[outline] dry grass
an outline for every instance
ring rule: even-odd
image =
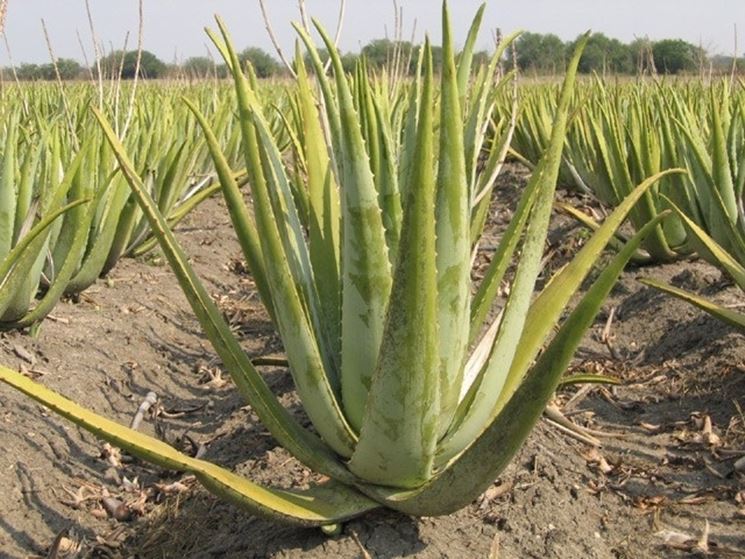
[[[5,22],[7,11],[8,0],[0,0],[0,34],[4,33],[5,26]]]

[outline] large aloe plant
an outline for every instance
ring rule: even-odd
[[[281,336],[297,391],[315,430],[306,429],[279,402],[241,348],[193,270],[112,129],[97,115],[123,171],[204,329],[238,388],[276,440],[301,462],[330,480],[302,491],[264,488],[213,464],[185,456],[164,443],[106,420],[12,371],[0,368],[0,378],[68,419],[136,455],[167,468],[192,472],[210,491],[256,514],[302,525],[331,525],[381,506],[416,515],[445,515],[473,501],[504,469],[539,418],[581,338],[626,262],[658,220],[645,227],[608,265],[551,339],[555,325],[618,226],[657,176],[638,186],[617,208],[575,258],[534,299],[581,45],[573,56],[559,101],[549,147],[535,170],[482,283],[472,297],[473,222],[480,181],[470,179],[467,130],[483,130],[491,115],[485,109],[473,126],[463,126],[468,107],[481,106],[469,84],[471,57],[468,49],[456,62],[447,10],[443,7],[443,69],[438,97],[428,44],[424,49],[421,78],[409,89],[406,122],[382,135],[397,166],[382,195],[360,124],[374,119],[384,128],[392,125],[373,95],[355,107],[355,91],[371,86],[367,75],[359,71],[353,80],[345,75],[333,43],[317,25],[333,61],[334,81],[325,79],[319,55],[305,31],[297,29],[313,60],[323,103],[318,103],[305,70],[298,66],[298,91],[305,159],[304,194],[298,195],[300,174],[290,170],[270,131],[256,93],[243,73],[224,26],[218,20],[221,35],[211,35],[233,73],[253,206],[247,207],[207,120],[194,108],[213,156],[229,211],[259,292]],[[507,268],[518,260],[509,297],[497,321],[486,319]]]

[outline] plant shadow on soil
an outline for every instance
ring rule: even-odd
[[[345,525],[341,535],[330,539],[317,530],[280,526],[252,517],[214,498],[175,472],[162,472],[136,461],[122,463],[116,471],[149,492],[140,517],[126,523],[100,517],[100,496],[104,490],[123,500],[136,499],[110,478],[111,463],[102,457],[102,443],[4,388],[0,393],[0,441],[7,450],[0,458],[0,526],[0,557],[45,556],[57,534],[70,526],[84,545],[84,556],[156,558],[247,557],[424,557],[485,557],[498,548],[500,558],[606,558],[687,557],[689,553],[667,547],[655,533],[668,529],[699,538],[708,520],[712,553],[745,548],[743,480],[731,472],[735,456],[722,454],[721,449],[745,449],[745,343],[742,335],[688,306],[642,286],[636,279],[653,276],[731,304],[742,294],[721,280],[721,273],[701,261],[686,261],[626,271],[584,340],[569,372],[594,372],[618,377],[620,386],[562,387],[556,401],[578,425],[607,434],[598,450],[580,442],[542,420],[510,466],[478,501],[448,517],[415,519],[389,511],[377,511]],[[169,270],[152,257],[144,261],[124,260],[105,281],[86,292],[79,303],[62,302],[36,339],[17,332],[0,335],[0,362],[38,374],[43,383],[126,425],[150,390],[159,394],[161,414],[144,422],[141,429],[193,450],[190,440],[210,459],[256,481],[287,487],[304,485],[316,478],[273,440],[228,381]],[[239,252],[221,201],[209,200],[177,232],[196,269],[251,356],[278,356],[282,346],[256,299],[250,277],[235,264]],[[479,265],[484,266],[509,219],[527,173],[511,165],[502,176]],[[574,253],[585,237],[566,217],[555,216],[549,241],[550,269],[556,269]],[[261,371],[282,403],[307,425],[286,369],[262,366]],[[180,481],[188,488],[171,497],[154,488]],[[65,504],[82,486],[92,497],[76,506]]]

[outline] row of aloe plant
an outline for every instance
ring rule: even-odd
[[[712,85],[695,82],[675,83],[643,83],[608,85],[596,80],[582,86],[575,96],[572,123],[569,128],[563,165],[563,183],[590,194],[609,207],[616,207],[640,179],[674,166],[685,168],[687,173],[666,177],[648,191],[631,215],[632,226],[637,231],[664,210],[674,210],[643,243],[643,249],[632,258],[637,263],[663,262],[695,254],[721,268],[741,289],[745,289],[745,215],[743,199],[745,184],[745,89],[742,84],[725,80]],[[528,88],[515,136],[517,140],[512,148],[517,158],[531,165],[550,130],[546,120],[552,106],[550,88]],[[692,293],[649,279],[645,283],[694,304],[717,317],[740,328],[745,325],[745,318],[741,313],[706,300]],[[597,229],[596,220],[578,209],[562,202],[558,206],[592,229]]]
[[[569,303],[634,205],[665,172],[645,180],[624,199],[570,263],[536,293],[583,40],[575,51],[557,102],[549,140],[481,283],[474,286],[470,266],[485,225],[484,210],[510,140],[512,119],[504,119],[497,140],[490,142],[487,130],[496,119],[493,77],[500,53],[472,79],[472,54],[483,8],[476,17],[463,53],[456,59],[447,7],[443,5],[443,69],[438,87],[433,76],[431,47],[424,45],[416,81],[387,90],[385,78],[375,79],[361,65],[353,75],[346,75],[332,40],[316,25],[332,60],[333,78],[326,78],[316,46],[302,26],[295,28],[313,63],[314,82],[298,56],[292,118],[284,119],[292,157],[287,157],[269,123],[276,111],[261,104],[260,93],[244,73],[223,22],[211,37],[233,74],[236,106],[252,203],[248,207],[210,121],[193,103],[187,103],[201,125],[234,227],[261,297],[282,339],[297,393],[314,429],[307,429],[280,403],[242,349],[194,271],[127,150],[102,114],[95,113],[136,199],[210,341],[243,396],[275,439],[303,464],[329,479],[306,490],[265,488],[210,462],[186,456],[160,441],[114,423],[8,369],[0,368],[0,379],[86,429],[144,459],[170,469],[192,472],[210,491],[258,515],[303,525],[329,526],[382,506],[415,515],[445,515],[473,501],[509,463],[542,413],[582,337],[627,262],[663,217],[658,215],[625,245],[572,308]],[[512,287],[497,318],[491,318],[500,283],[509,277]]]
[[[74,85],[63,92],[47,86],[27,86],[20,89],[12,85],[5,89],[0,104],[4,125],[0,133],[0,328],[22,328],[35,325],[48,314],[62,295],[78,293],[90,286],[99,276],[108,272],[122,256],[141,255],[157,244],[123,176],[117,172],[117,162],[88,109],[96,90],[89,86]],[[218,93],[205,87],[185,89],[143,89],[128,127],[124,143],[136,155],[135,166],[146,179],[147,188],[173,226],[218,188],[210,168],[209,152],[188,110],[175,100],[188,93],[222,128],[221,142],[232,163],[238,159],[240,134],[224,89]]]
[[[666,199],[671,199],[695,222],[742,260],[742,233],[732,234],[737,222],[745,175],[745,141],[743,134],[745,108],[745,91],[741,85],[734,85],[728,80],[712,85],[696,82],[674,83],[641,82],[609,85],[597,79],[578,86],[574,100],[561,176],[564,185],[593,195],[604,204],[614,207],[644,178],[670,167],[684,167],[689,173],[664,179],[645,196],[644,202],[632,214],[633,227],[637,230],[662,211],[670,207]],[[547,119],[553,107],[552,86],[526,86],[512,150],[517,158],[531,165],[546,142],[551,127]],[[678,216],[672,214],[644,244],[646,262],[668,261],[690,254],[696,247]],[[596,227],[590,217],[568,207],[564,208],[589,226]]]

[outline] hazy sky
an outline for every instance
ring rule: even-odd
[[[734,24],[740,31],[740,54],[745,50],[745,0],[489,0],[480,47],[487,48],[491,42],[489,29],[500,27],[506,32],[518,29],[556,33],[564,39],[570,39],[589,28],[628,42],[636,36],[648,36],[653,39],[680,37],[715,52],[731,53],[733,49]],[[271,49],[258,9],[258,0],[145,0],[145,47],[167,61],[205,54],[207,41],[202,28],[213,23],[212,15],[218,13],[226,19],[239,48],[251,45]],[[80,34],[91,59],[92,48],[84,0],[8,0],[7,35],[15,62],[45,62],[49,60],[40,20],[45,19],[56,56],[83,59],[76,32]],[[343,50],[357,50],[371,39],[382,37],[393,29],[393,0],[348,0],[346,21],[341,45]],[[90,0],[97,33],[106,48],[121,48],[127,31],[131,32],[130,45],[134,45],[137,26],[137,0]],[[435,41],[439,41],[440,0],[398,0],[403,9],[407,39],[416,18],[419,39],[427,29]],[[288,22],[298,19],[297,2],[293,0],[266,0],[275,29],[283,48],[292,52],[294,33]],[[458,38],[462,40],[480,0],[450,0],[451,11]],[[334,28],[338,11],[338,0],[306,0],[309,11],[323,21],[328,28]],[[0,66],[8,63],[8,57],[4,47],[0,47]]]

